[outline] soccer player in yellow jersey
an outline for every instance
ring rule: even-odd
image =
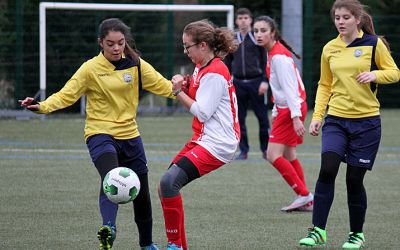
[[[155,94],[167,97],[173,97],[172,88],[172,83],[155,70],[151,65],[138,56],[138,52],[129,45],[132,40],[129,27],[120,20],[115,18],[103,20],[99,27],[99,44],[102,51],[96,56],[84,63],[82,65],[60,91],[52,95],[44,101],[37,103],[33,98],[28,97],[21,101],[21,106],[33,111],[46,114],[69,106],[76,102],[83,94],[87,96],[85,138],[92,160],[100,175],[102,183],[105,176],[111,169],[121,166],[130,168],[138,174],[141,184],[141,189],[133,204],[134,213],[139,235],[139,242],[141,249],[148,250],[159,249],[152,243],[152,214],[148,180],[148,170],[146,157],[136,121],[136,115],[140,89],[142,88]],[[116,235],[116,220],[118,205],[111,202],[100,187],[99,202],[100,212],[104,223],[97,234],[100,241],[100,249],[111,249]]]
[[[312,120],[309,129],[310,135],[318,136],[326,109],[327,113],[322,130],[322,140],[321,167],[314,194],[314,207],[312,219],[313,226],[306,237],[300,240],[299,244],[307,246],[324,245],[327,237],[325,229],[329,212],[334,198],[334,185],[341,161],[347,162],[346,183],[350,225],[350,232],[347,241],[341,246],[345,249],[359,249],[364,245],[365,239],[363,232],[363,227],[367,206],[367,197],[363,182],[366,171],[372,169],[379,146],[381,136],[380,105],[376,96],[378,85],[399,82],[399,71],[390,53],[386,41],[375,34],[372,18],[364,9],[359,0],[336,0],[331,9],[331,16],[339,33],[338,37],[327,43],[323,49],[321,60],[321,73]]]

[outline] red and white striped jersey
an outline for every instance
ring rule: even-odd
[[[190,111],[194,116],[192,123],[193,136],[191,140],[205,148],[214,156],[218,159],[226,163],[230,162],[233,158],[238,146],[240,139],[240,128],[238,118],[238,113],[236,93],[232,81],[231,76],[225,64],[218,58],[214,58],[204,68],[197,64],[193,74],[190,83],[188,94],[195,102],[190,106]]]
[[[276,117],[276,110],[275,106],[282,108],[289,108],[291,113],[291,118],[296,117],[301,117],[301,105],[306,99],[306,93],[302,79],[292,57],[292,53],[278,41],[276,42],[270,51],[268,51],[268,57],[266,71],[272,92],[274,107],[272,115]]]

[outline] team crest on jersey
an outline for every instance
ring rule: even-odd
[[[359,57],[362,55],[362,50],[360,49],[356,49],[354,52],[354,56],[358,58]]]
[[[131,83],[133,78],[131,74],[127,73],[124,73],[123,76],[124,81],[128,84]]]

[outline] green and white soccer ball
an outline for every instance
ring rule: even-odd
[[[138,177],[136,173],[132,170],[128,168],[124,167],[118,167],[109,171],[105,177],[103,183],[103,190],[109,200],[115,203],[120,204],[124,204],[133,201],[137,196],[140,190],[140,182]]]

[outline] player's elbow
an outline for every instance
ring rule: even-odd
[[[190,108],[190,112],[197,117],[198,120],[203,123],[211,118],[212,114],[210,114],[200,107],[196,101],[195,104],[194,102]]]
[[[200,111],[197,116],[198,120],[203,123],[204,122],[210,119],[211,117],[211,115],[206,114],[208,113],[202,112]]]

